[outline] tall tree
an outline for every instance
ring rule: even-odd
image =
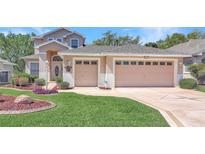
[[[2,58],[7,60],[13,63],[18,64],[14,66],[15,71],[20,71],[20,72],[24,71],[24,62],[21,58],[21,57],[33,54],[34,52],[34,47],[33,43],[31,39],[32,36],[35,36],[35,34],[26,34],[26,35],[10,33],[7,35],[2,34],[4,33],[0,33],[0,45],[1,55],[0,55]]]
[[[187,33],[187,38],[190,39],[204,39],[205,37],[205,33],[202,31],[194,30],[196,31],[193,31],[188,34]]]
[[[179,33],[175,33],[170,36],[168,34],[165,40],[160,40],[156,42],[158,46],[158,48],[160,48],[164,49],[169,48],[175,45],[182,43],[189,41],[188,40],[184,34]]]
[[[139,36],[135,37],[127,36],[129,35],[123,36],[119,36],[115,33],[111,32],[113,31],[108,31],[104,33],[103,32],[103,37],[94,41],[93,40],[93,44],[98,45],[102,45],[115,46],[119,46],[129,44],[139,44],[140,42],[140,38]]]

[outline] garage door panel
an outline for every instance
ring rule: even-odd
[[[173,86],[173,79],[174,69],[173,65],[167,66],[169,65],[115,65],[115,81],[116,87],[131,87],[144,86],[148,86],[152,87],[153,86]]]
[[[92,65],[90,61],[90,64],[76,64],[75,67],[75,86],[82,87],[86,86],[89,87],[95,87],[98,85],[97,81],[98,83],[98,64]]]

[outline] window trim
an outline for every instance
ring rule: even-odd
[[[173,66],[173,62],[166,62],[166,65],[169,66]]]
[[[76,60],[75,63],[77,65],[82,65],[83,63],[83,61],[81,60]]]
[[[70,45],[68,45],[72,48],[73,48],[72,45],[72,40],[77,40],[78,42],[78,47],[77,48],[81,47],[80,46],[80,42],[79,38],[70,38]]]
[[[153,61],[152,64],[154,66],[158,66],[159,64],[159,62],[157,61]]]
[[[147,66],[151,66],[152,64],[152,62],[150,61],[146,61],[145,64]]]
[[[192,64],[186,64],[188,65],[183,64],[183,73],[187,73],[190,74],[192,72],[188,71],[185,70],[189,70],[185,68],[188,67]]]
[[[29,74],[32,75],[31,71],[32,73],[31,68],[31,64],[34,63],[38,64],[39,66],[39,62],[35,61],[30,61],[29,66]],[[39,67],[38,69],[38,77],[39,75]]]
[[[4,83],[2,84],[7,83],[11,82],[9,80],[11,72],[12,71],[6,70],[0,70],[0,74],[2,72],[6,72],[8,77],[7,80],[7,82],[1,82],[0,80],[0,83]]]
[[[122,64],[125,65],[129,65],[131,63],[128,61],[123,61]]]
[[[46,41],[51,41],[56,40],[54,38],[50,37],[46,39],[48,40]],[[50,40],[51,39],[53,40]]]
[[[57,41],[61,43],[63,43],[63,38],[56,38],[56,42]],[[60,39],[61,41],[61,42],[57,40]]]
[[[159,64],[161,66],[166,66],[166,62],[164,61],[160,61]]]
[[[137,65],[139,63],[136,61],[130,61],[130,65]]]
[[[122,61],[117,61],[116,60],[115,65],[122,65]],[[119,63],[118,64],[118,62],[119,62]]]
[[[90,61],[88,60],[83,60],[83,65],[90,65]],[[87,62],[88,62],[88,63],[87,64]]]
[[[98,63],[98,61],[96,60],[91,60],[90,63],[90,65],[97,65]]]
[[[138,65],[140,66],[144,66],[145,64],[145,62],[143,61],[138,61]],[[140,63],[141,63],[141,64],[140,65]]]

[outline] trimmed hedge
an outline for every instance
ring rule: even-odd
[[[65,82],[61,82],[60,85],[60,89],[65,90],[63,89],[68,89],[69,87],[69,83],[64,81]]]
[[[20,77],[19,79],[18,77],[18,82],[20,86],[27,86],[29,83],[29,78],[27,77]]]
[[[58,76],[55,80],[57,84],[61,84],[63,81],[63,79],[59,77]]]
[[[188,78],[186,79],[182,79],[180,82],[180,87],[184,89],[193,89],[197,87],[197,81],[194,79]]]
[[[44,79],[40,78],[39,79],[35,79],[35,84],[38,86],[45,86],[46,83]]]

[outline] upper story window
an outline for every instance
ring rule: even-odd
[[[73,48],[78,48],[79,46],[79,39],[71,39],[70,42],[70,46]]]
[[[50,41],[54,40],[54,38],[49,38],[46,40]]]
[[[59,42],[63,42],[63,40],[64,39],[60,38],[55,39]]]

